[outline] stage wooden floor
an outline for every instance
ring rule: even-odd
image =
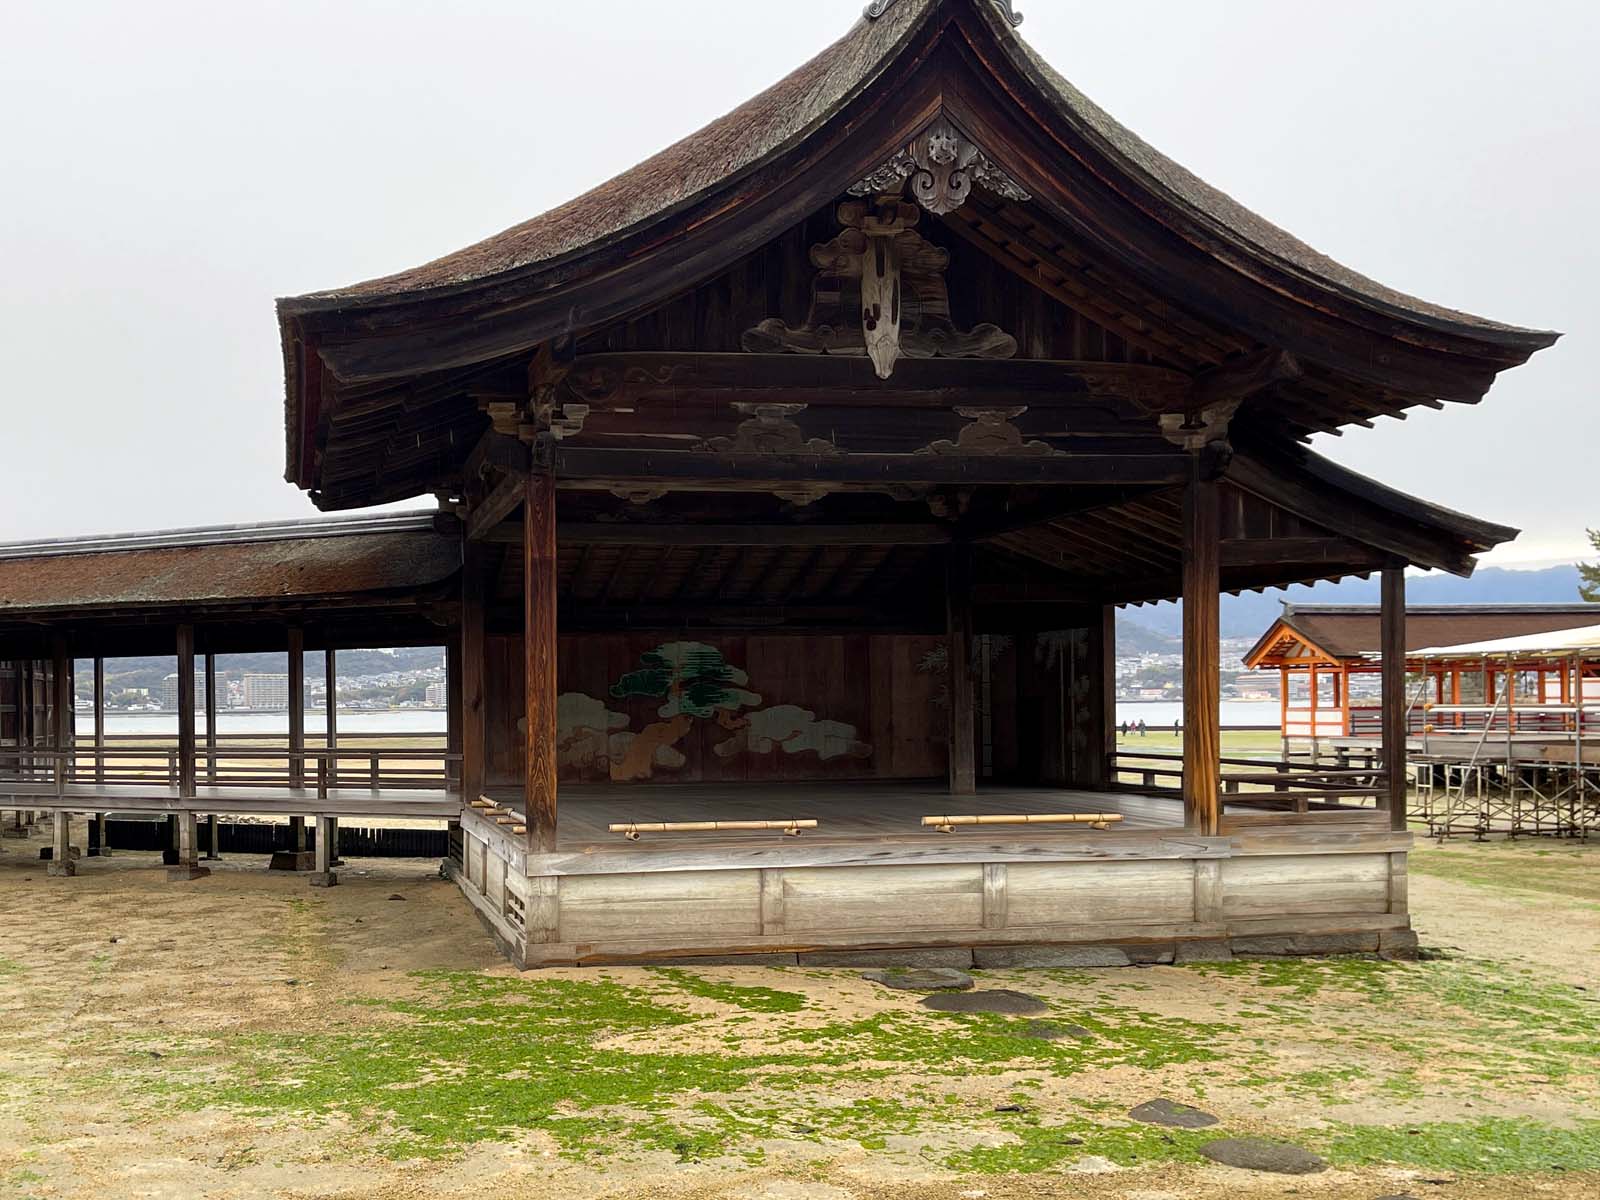
[[[931,783],[833,783],[766,785],[594,785],[566,787],[560,794],[558,828],[560,850],[581,852],[590,849],[679,849],[731,842],[749,845],[794,841],[779,831],[645,834],[635,843],[607,830],[612,823],[815,819],[820,825],[800,836],[806,844],[916,837],[947,841],[965,836],[995,836],[1007,829],[1032,839],[1082,839],[1090,830],[1086,825],[1034,825],[969,829],[947,834],[921,826],[923,816],[981,814],[1108,813],[1122,816],[1113,830],[1182,829],[1184,817],[1180,800],[1127,793],[1100,793],[1068,789],[991,787],[981,789],[977,797],[952,797],[943,785]],[[516,788],[489,789],[489,797],[520,810],[522,795]]]

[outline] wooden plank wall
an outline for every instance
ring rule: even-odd
[[[665,696],[619,694],[624,678],[645,668],[646,657],[679,640],[673,634],[574,634],[559,638],[558,689],[561,696],[560,776],[562,783],[603,782],[706,783],[940,778],[946,771],[944,681],[939,637],[896,635],[684,635],[681,640],[711,646],[736,674],[724,685],[737,702],[704,715],[679,715]],[[488,775],[492,786],[516,786],[522,778],[522,638],[493,635],[487,639]]]
[[[1104,785],[1098,770],[1097,756],[1103,754],[1101,720],[1097,713],[1106,683],[1093,651],[1094,630],[1078,629],[1046,634],[994,635],[988,636],[988,696],[989,778],[996,782],[1096,788]]]

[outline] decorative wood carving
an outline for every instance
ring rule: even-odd
[[[610,489],[612,495],[633,505],[641,507],[646,506],[667,495],[667,488],[625,488],[619,487]]]
[[[1024,15],[1013,8],[1013,0],[990,0],[1012,27],[1018,27],[1023,23]],[[873,0],[865,8],[865,18],[870,21],[879,19],[895,6],[898,0]]]
[[[702,449],[718,452],[767,455],[792,455],[838,457],[842,452],[835,444],[824,439],[808,439],[792,418],[808,407],[802,404],[736,402],[732,407],[750,418],[740,424],[733,437],[720,437],[709,439],[702,444]]]
[[[881,379],[889,379],[900,357],[1011,358],[1017,353],[1016,339],[992,324],[981,324],[966,332],[953,326],[945,275],[950,255],[914,231],[920,215],[915,205],[888,198],[875,203],[847,202],[837,212],[844,231],[832,241],[812,248],[811,261],[818,270],[806,323],[794,328],[773,317],[743,334],[744,350],[755,353],[868,355]]]
[[[960,432],[956,441],[945,439],[934,442],[917,452],[923,454],[948,455],[995,455],[1030,456],[1055,455],[1061,453],[1043,441],[1026,439],[1023,434],[1012,422],[1027,411],[1027,407],[995,408],[962,408],[955,409],[957,414],[972,422]]]
[[[823,484],[793,484],[774,489],[773,494],[779,499],[797,507],[808,507],[830,494],[833,489]]]
[[[913,195],[925,209],[939,216],[956,210],[966,202],[975,183],[1006,199],[1025,202],[1031,196],[989,158],[987,154],[947,119],[941,117],[873,172],[849,189],[852,195],[873,196],[898,193],[909,178]]]

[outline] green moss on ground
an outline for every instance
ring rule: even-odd
[[[1600,1120],[1584,1121],[1568,1129],[1522,1119],[1490,1119],[1468,1123],[1438,1123],[1403,1127],[1343,1126],[1325,1145],[1330,1160],[1346,1165],[1394,1164],[1424,1169],[1493,1174],[1519,1174],[1558,1171],[1600,1170]]]
[[[656,968],[655,973],[669,980],[683,992],[750,1011],[791,1013],[801,1011],[806,1005],[806,998],[800,993],[776,990],[757,986],[744,986],[718,983],[704,979],[685,970],[669,968]]]
[[[1193,967],[1205,981],[1197,1001],[1228,1020],[1179,1019],[1133,1006],[1141,984],[1081,972],[1053,980],[1051,1011],[1039,1018],[927,1011],[911,1002],[855,1020],[830,1020],[803,993],[711,980],[683,968],[657,969],[620,981],[602,974],[579,980],[436,971],[416,974],[411,999],[354,1001],[350,1021],[309,1028],[163,1041],[165,1057],[153,1060],[145,1043],[127,1038],[118,1083],[189,1110],[218,1104],[286,1120],[345,1119],[360,1138],[396,1158],[450,1156],[473,1144],[544,1132],[568,1157],[592,1160],[616,1153],[659,1152],[686,1163],[722,1158],[760,1162],[767,1142],[782,1139],[883,1150],[896,1135],[970,1147],[940,1159],[948,1169],[978,1173],[1049,1171],[1089,1155],[1126,1165],[1190,1161],[1217,1130],[1179,1131],[1134,1124],[1089,1082],[1074,1096],[1062,1081],[1123,1067],[1147,1076],[1150,1094],[1260,1096],[1263,1118],[1273,1105],[1364,1113],[1363,1104],[1400,1105],[1442,1092],[1547,1095],[1556,1083],[1576,1111],[1600,1101],[1600,1009],[1575,990],[1474,959],[1400,965],[1373,960],[1265,959]],[[1340,1123],[1295,1139],[1341,1163],[1394,1162],[1418,1167],[1499,1173],[1599,1165],[1600,1122],[1567,1129],[1525,1121],[1489,1119],[1473,1123],[1383,1127]],[[972,1081],[1015,1072],[1006,1090],[1017,1111],[997,1111],[994,1097],[973,1098]],[[1280,1054],[1290,1042],[1317,1062],[1294,1069]],[[1040,1024],[1078,1027],[1080,1037],[1040,1038]]]

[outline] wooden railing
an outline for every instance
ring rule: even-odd
[[[1387,772],[1373,764],[1371,755],[1366,767],[1339,766],[1326,768],[1303,762],[1222,757],[1219,777],[1224,807],[1247,807],[1302,814],[1325,810],[1374,809],[1379,798],[1387,794]],[[1133,753],[1120,751],[1111,756],[1113,787],[1181,796],[1184,775],[1182,754],[1168,753]]]
[[[194,754],[194,779],[199,787],[312,789],[324,797],[331,789],[410,790],[452,790],[459,778],[460,755],[446,752],[441,735],[438,748],[416,745],[418,734],[361,734],[360,742],[379,742],[335,747],[315,746],[297,751],[269,744],[274,739],[255,735],[218,735],[215,747],[199,745]],[[102,746],[78,744],[64,749],[48,747],[0,747],[0,793],[8,783],[58,792],[75,785],[139,786],[177,789],[182,772],[181,750],[168,740],[125,735],[107,738]],[[410,744],[403,746],[383,745],[403,739]]]

